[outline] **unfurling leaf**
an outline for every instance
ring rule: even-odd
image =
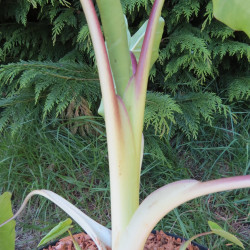
[[[129,47],[130,51],[134,54],[138,63],[140,55],[143,42],[147,26],[148,22],[148,19],[140,28],[131,38],[130,40]],[[165,22],[163,18],[161,17],[160,17],[158,22],[156,34],[155,35],[153,48],[152,55],[150,63],[150,68],[151,68],[157,59],[159,55],[158,53],[161,40],[163,32],[163,30]]]
[[[67,220],[61,222],[57,225],[44,237],[42,239],[38,245],[38,247],[54,239],[55,239],[60,236],[64,233],[67,232],[68,229],[72,227],[72,220],[69,218],[65,219]]]

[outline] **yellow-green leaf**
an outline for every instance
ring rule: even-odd
[[[67,220],[61,222],[56,226],[44,237],[42,239],[38,245],[38,247],[45,244],[50,241],[54,239],[55,239],[60,236],[64,233],[67,232],[68,229],[72,227],[72,220],[69,218],[65,219]]]
[[[213,0],[213,13],[215,17],[216,18],[234,30],[243,31],[250,37],[250,0]]]
[[[75,239],[73,241],[74,246],[76,250],[81,250],[81,248]]]
[[[148,19],[132,37],[130,41],[129,47],[130,51],[132,51],[136,58],[138,63],[140,55],[143,42],[147,26],[148,22]],[[163,18],[161,17],[160,17],[158,22],[156,34],[155,35],[153,48],[152,55],[150,63],[150,68],[151,68],[157,59],[159,55],[158,53],[161,40],[163,32],[163,30],[165,22]]]
[[[208,221],[208,224],[213,233],[218,235],[224,238],[241,247],[244,249],[244,247],[241,241],[236,237],[230,233],[229,233],[222,229],[219,225],[214,222],[210,221]]]
[[[0,228],[0,249],[4,249],[13,250],[15,249],[15,228],[16,222],[13,220],[1,227]],[[11,205],[11,193],[7,192],[4,192],[0,197],[0,224],[4,222],[13,216]]]

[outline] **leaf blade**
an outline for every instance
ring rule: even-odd
[[[18,216],[24,209],[26,205],[32,196],[36,195],[40,195],[48,199],[54,203],[58,206],[64,211],[75,221],[80,225],[87,234],[91,237],[98,247],[98,249],[106,249],[105,245],[106,246],[111,247],[111,230],[103,226],[92,219],[72,204],[60,196],[53,192],[48,190],[34,190],[28,194],[23,203],[17,212],[9,219],[0,225],[0,227],[5,225]]]
[[[121,250],[132,249],[142,249],[146,241],[147,237],[159,221],[166,215],[175,208],[184,203],[195,198],[212,193],[241,188],[250,188],[250,175],[245,176],[240,176],[225,178],[204,182],[203,183],[195,180],[184,180],[171,183],[158,189],[149,195],[140,205],[134,214],[123,236],[117,249]],[[133,246],[129,244],[133,242]]]
[[[55,239],[63,234],[63,233],[67,232],[68,229],[72,227],[72,220],[69,218],[67,218],[67,219],[63,221],[58,224],[53,228],[42,238],[37,247],[38,247],[45,244],[50,241],[54,239]]]
[[[213,13],[216,18],[234,30],[243,31],[250,37],[250,17],[249,19],[250,13],[250,0],[213,0]]]
[[[137,62],[139,61],[141,50],[143,43],[148,22],[148,20],[147,20],[131,38],[131,40],[129,46],[130,51],[134,54],[137,60]],[[164,29],[164,26],[165,22],[163,18],[161,17],[160,16],[157,26],[154,41],[153,45],[153,49],[151,58],[150,63],[150,70],[159,56],[158,50],[159,52],[159,47]]]
[[[220,236],[237,245],[244,249],[245,249],[242,242],[235,236],[232,234],[222,229],[219,225],[214,222],[210,221],[208,221],[208,224],[210,228],[213,233]]]
[[[131,63],[128,45],[128,34],[126,26],[126,21],[123,15],[122,8],[120,1],[114,0],[104,0],[106,1],[97,0],[97,4],[99,9],[106,42],[107,44],[109,59],[115,83],[116,89],[118,95],[122,96],[132,74],[131,67]],[[110,13],[112,13],[112,18],[110,18]]]
[[[14,221],[12,221],[0,228],[0,247],[1,249],[5,249],[14,250],[15,248],[15,228],[16,222]],[[0,197],[0,224],[8,219],[13,216],[11,205],[11,193],[7,192],[4,192]]]

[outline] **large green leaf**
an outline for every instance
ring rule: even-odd
[[[250,0],[213,0],[213,13],[216,18],[227,25],[234,30],[243,31],[250,37]]]
[[[116,88],[118,95],[122,96],[132,74],[131,69],[131,62],[128,45],[127,31],[121,4],[120,1],[114,0],[97,0],[97,3],[100,13],[103,29],[108,50],[109,59],[111,66]]]
[[[141,54],[141,50],[145,34],[148,22],[148,20],[144,23],[136,33],[131,37],[131,35],[129,29],[127,20],[125,14],[124,16],[124,20],[126,28],[128,45],[130,50],[135,56],[138,63],[140,55]],[[150,68],[151,68],[157,59],[159,55],[159,47],[164,29],[164,25],[165,23],[164,19],[160,16],[159,20],[153,46],[152,56],[150,62]],[[103,101],[101,101],[98,111],[98,114],[104,117],[104,108]],[[115,76],[114,77],[113,67],[112,66],[112,71],[114,78]],[[130,65],[131,69],[130,71],[132,72],[132,65]],[[125,69],[122,65],[121,70]],[[126,90],[122,87],[122,91]],[[114,87],[117,87],[117,83],[116,81],[116,86]],[[107,51],[110,53],[110,50]],[[124,93],[122,92],[122,96]],[[117,70],[119,69],[118,67]]]
[[[72,220],[69,218],[65,219],[67,220],[61,222],[52,229],[47,235],[43,237],[38,245],[38,247],[45,244],[50,241],[57,238],[63,234],[69,229],[72,227]]]
[[[13,250],[15,249],[15,228],[16,222],[13,220],[8,223],[0,228],[0,249],[4,249]],[[4,222],[13,216],[11,205],[11,193],[7,192],[4,192],[0,197],[0,224]]]
[[[135,56],[137,60],[138,63],[140,55],[141,54],[141,50],[145,34],[148,22],[148,19],[132,37],[131,36],[129,47],[130,51],[132,51]],[[158,22],[156,34],[154,39],[153,50],[151,59],[150,64],[150,68],[152,67],[154,63],[157,59],[159,55],[158,53],[161,40],[164,28],[165,21],[164,20],[162,17],[160,17]]]
[[[244,247],[242,243],[238,238],[222,229],[219,225],[214,222],[210,221],[208,221],[209,226],[213,233],[218,235],[224,238],[241,247],[244,249]]]

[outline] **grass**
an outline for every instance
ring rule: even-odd
[[[13,200],[14,208],[17,209],[28,192],[35,189],[48,189],[54,191],[73,203],[103,225],[110,227],[109,180],[106,141],[102,122],[95,122],[99,129],[99,135],[83,137],[71,133],[66,127],[61,125],[57,129],[50,126],[42,127],[40,122],[27,124],[13,136],[9,130],[5,130],[1,137],[0,150],[0,192],[9,191],[13,193]],[[179,133],[169,141],[167,135],[160,139],[149,130],[145,131],[145,150],[141,180],[141,200],[156,189],[170,182],[182,179],[193,178],[204,181],[210,179],[235,175],[246,174],[249,168],[249,124],[249,113],[242,114],[237,125],[231,123],[230,117],[214,128],[202,126],[199,139],[195,141],[189,141]],[[189,238],[193,235],[210,230],[206,221],[211,220],[217,223],[222,227],[240,238],[246,246],[249,233],[247,225],[249,219],[247,215],[249,199],[247,190],[239,190],[214,194],[191,201],[177,208],[159,222],[156,228]],[[36,197],[31,200],[28,207],[18,220],[18,249],[34,249],[41,237],[49,231],[54,225],[68,217],[51,203],[40,197]],[[227,249],[225,240],[216,236],[207,236],[196,240],[212,249]],[[27,248],[27,238],[33,241],[32,248]],[[74,231],[79,231],[77,224]],[[229,249],[239,249],[234,246]]]
[[[48,189],[56,192],[80,207],[88,214],[90,214],[101,223],[106,225],[109,220],[109,200],[108,175],[107,154],[106,147],[105,136],[83,138],[79,136],[74,136],[66,128],[57,129],[41,128],[37,123],[32,126],[27,128],[12,136],[7,130],[1,138],[0,153],[1,157],[0,182],[1,183],[0,192],[9,191],[13,193],[13,203],[15,208],[19,207],[21,202],[30,190],[39,189]],[[65,215],[57,208],[49,202],[42,198],[32,198],[32,199],[22,221],[33,221],[27,218],[31,216],[35,223],[35,230],[43,231],[43,227],[49,224],[57,223]],[[107,207],[107,212],[103,214],[103,210],[97,209],[93,205],[99,207]],[[29,230],[32,229],[32,225],[21,225]]]

